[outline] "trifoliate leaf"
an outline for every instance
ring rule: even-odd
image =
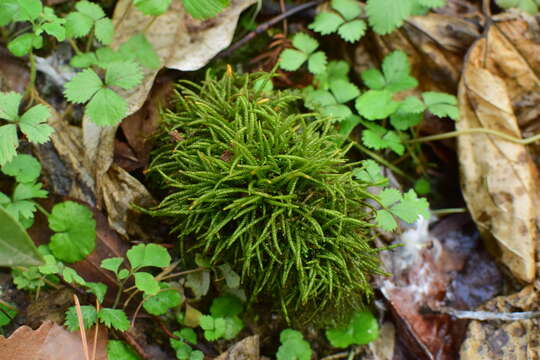
[[[315,76],[315,82],[320,90],[325,90],[329,89],[329,85],[330,81],[334,81],[339,79],[349,81],[348,74],[350,68],[348,63],[344,61],[331,61],[327,64],[326,71],[323,73]]]
[[[96,21],[106,16],[104,12],[101,7],[97,4],[89,1],[83,0],[82,1],[78,1],[75,6],[78,12],[79,12],[87,16],[93,20]]]
[[[378,194],[378,196],[380,201],[383,206],[388,207],[393,204],[401,200],[402,198],[402,194],[397,189],[393,188],[387,188],[383,190]]]
[[[68,101],[79,104],[87,102],[103,87],[103,83],[97,74],[92,69],[85,69],[74,76],[70,81],[65,84],[64,94]]]
[[[54,256],[63,261],[70,263],[82,260],[94,250],[96,241],[96,223],[90,210],[86,207],[80,204],[71,201],[67,201],[54,206],[48,219],[50,228],[57,233],[51,237],[50,248]]]
[[[51,115],[50,110],[44,105],[39,104],[32,107],[21,116],[19,123],[20,129],[27,137],[30,142],[37,144],[42,144],[48,141],[54,130],[52,127],[46,124],[48,119]]]
[[[328,91],[322,90],[313,90],[308,92],[305,99],[305,104],[307,108],[314,110],[320,107],[336,104],[336,100],[334,96]]]
[[[99,303],[103,303],[108,287],[104,284],[100,282],[86,282],[85,286],[87,287],[89,292],[95,295]]]
[[[138,10],[147,15],[156,16],[160,15],[166,12],[169,7],[171,3],[171,0],[134,0],[134,4]]]
[[[22,200],[26,200],[36,198],[47,198],[48,192],[42,189],[42,183],[19,183],[15,188],[13,195],[13,200],[15,201]]]
[[[57,262],[54,256],[52,255],[44,255],[45,265],[42,265],[38,267],[39,271],[44,275],[46,275],[57,274],[60,270],[58,266]]]
[[[39,161],[34,157],[30,155],[24,154],[19,154],[9,162],[2,166],[1,171],[6,175],[10,176],[15,177],[16,181],[20,183],[26,183],[35,181],[39,177],[41,170],[41,166]]]
[[[0,93],[0,118],[10,121],[14,121],[18,119],[19,109],[20,103],[22,99],[22,95],[18,93],[14,92]]]
[[[215,16],[225,9],[230,4],[230,0],[207,0],[203,1],[197,0],[182,0],[185,9],[193,18],[202,20],[211,18]]]
[[[401,219],[408,223],[413,223],[418,220],[418,216],[421,215],[425,220],[430,218],[429,208],[429,204],[425,198],[418,198],[416,193],[412,189],[403,195],[403,200],[399,203],[391,207],[392,213]]]
[[[280,54],[279,67],[287,71],[294,71],[298,70],[307,59],[308,57],[306,54],[300,51],[292,49],[286,49]]]
[[[377,150],[388,149],[392,150],[399,155],[403,155],[405,149],[401,142],[401,140],[396,132],[388,130],[381,126],[373,125],[367,129],[362,132],[362,141],[365,146]]]
[[[393,114],[392,114],[390,118],[390,122],[394,128],[403,131],[408,129],[417,125],[422,121],[423,117],[422,113],[400,113],[399,111]]]
[[[360,4],[357,0],[332,0],[331,4],[332,8],[339,12],[347,21],[350,21],[357,17],[361,14],[362,10]]]
[[[127,115],[128,105],[125,99],[109,88],[101,88],[92,98],[86,106],[85,113],[90,119],[94,123],[101,126],[113,126],[117,124]]]
[[[105,45],[109,45],[112,42],[114,34],[114,26],[111,19],[105,17],[95,22],[95,33],[96,39]]]
[[[96,323],[97,319],[97,312],[95,307],[91,305],[84,305],[80,306],[83,322],[84,327],[87,329],[91,327]],[[72,306],[66,311],[64,324],[69,331],[74,331],[79,330],[79,322],[75,306]]]
[[[131,37],[128,41],[124,42],[120,47],[118,51],[125,59],[130,59],[135,60],[143,66],[150,69],[159,69],[161,65],[161,62],[159,57],[152,45],[147,39],[144,34],[140,33]]]
[[[52,22],[44,24],[43,25],[43,30],[48,34],[54,37],[59,41],[62,42],[65,40],[66,36],[66,32],[63,24],[60,20],[58,21]]]
[[[366,31],[367,27],[366,23],[362,20],[355,20],[342,25],[339,27],[338,32],[342,39],[348,42],[353,43],[361,39],[364,35]]]
[[[122,62],[115,62],[109,65],[107,68],[105,79],[105,83],[109,86],[117,86],[123,89],[130,89],[138,85],[141,81],[143,77],[143,74],[139,65],[132,61],[126,61]]]
[[[310,36],[302,32],[298,32],[300,33],[295,34],[292,40],[292,43],[294,47],[308,55],[312,53],[318,48],[319,44],[317,40]]]
[[[309,25],[308,27],[313,30],[323,35],[327,35],[333,33],[337,31],[340,25],[344,24],[344,19],[340,16],[334,13],[326,12],[320,12],[315,18],[314,22]]]
[[[404,20],[408,17],[411,11],[411,0],[402,0],[398,1],[392,0],[367,0],[366,11],[368,18],[370,24],[376,33],[383,35],[388,34],[403,24]]]
[[[379,333],[377,321],[371,312],[356,312],[351,319],[347,327],[348,328],[341,328],[329,330],[326,331],[326,335],[333,347],[345,348],[351,345],[364,345],[369,343],[377,338]]]
[[[402,51],[394,51],[385,57],[383,61],[382,68],[386,81],[386,89],[393,92],[396,92],[415,88],[418,84],[417,80],[410,76],[410,67],[407,55]]]
[[[362,164],[361,168],[357,168],[352,172],[355,178],[368,184],[383,183],[388,182],[388,179],[382,175],[382,170],[379,164],[373,160],[369,159],[370,160],[363,160],[361,164]]]
[[[130,323],[128,318],[125,312],[120,309],[103,308],[98,312],[98,317],[101,323],[103,323],[106,327],[115,329],[119,331],[127,331],[130,327]]]
[[[107,344],[107,356],[109,360],[139,360],[139,358],[133,350],[126,344],[121,341],[117,340],[109,340]]]
[[[26,55],[31,52],[32,49],[36,40],[37,35],[33,33],[26,33],[16,37],[16,38],[9,42],[7,46],[9,50],[13,55],[21,57]]]
[[[347,105],[340,104],[337,104],[333,105],[329,105],[324,107],[320,109],[322,115],[329,117],[334,121],[339,122],[340,122],[352,115],[352,111],[350,109]]]
[[[12,4],[11,10],[14,11],[13,17],[15,21],[31,21],[35,20],[39,17],[41,13],[43,8],[41,0],[16,0],[7,2]]]
[[[136,272],[134,275],[136,288],[141,291],[146,295],[156,295],[160,289],[159,283],[152,274],[145,272]]]
[[[400,104],[398,109],[398,113],[420,113],[424,112],[426,107],[425,106],[417,97],[413,96],[410,96],[404,99]]]
[[[168,285],[160,284],[162,289],[156,295],[149,298],[144,301],[143,306],[146,311],[150,314],[158,316],[166,313],[170,309],[178,306],[184,301],[181,295],[176,289],[168,287]]]
[[[235,296],[229,295],[224,295],[226,296],[215,297],[210,308],[210,313],[214,318],[221,317],[230,317],[235,316],[241,313],[243,309],[243,305],[240,299]]]
[[[197,344],[197,335],[193,329],[189,328],[184,328],[179,331],[175,331],[174,333],[180,340],[193,344]],[[179,340],[171,339],[177,341]]]
[[[360,95],[360,92],[357,86],[346,80],[338,79],[336,80],[330,81],[330,89],[338,103],[342,104],[350,101],[354,99]]]
[[[165,248],[156,244],[140,244],[135,246],[134,246],[127,251],[127,257],[129,261],[132,268],[137,269],[151,266],[160,268],[164,268],[170,265],[171,261],[171,257]]]
[[[383,89],[386,84],[386,81],[382,73],[377,69],[372,68],[367,70],[366,70],[361,73],[361,77],[365,85],[369,88],[373,90],[379,90]]]
[[[370,90],[357,98],[355,106],[359,114],[369,120],[375,120],[387,118],[397,110],[399,103],[393,101],[393,96],[391,92],[387,90]]]
[[[276,356],[278,360],[311,360],[312,350],[308,342],[305,341],[301,333],[297,331],[290,329],[286,329],[281,332],[280,337],[281,345],[278,349]]]
[[[320,74],[325,72],[327,61],[326,54],[322,51],[318,51],[309,56],[308,61],[308,69],[311,73],[316,74]]]
[[[64,281],[70,284],[86,285],[86,281],[73,269],[68,267],[65,267],[62,272],[62,277]],[[50,255],[46,255],[47,256],[51,256],[54,260],[54,256]]]
[[[119,257],[114,257],[112,258],[108,258],[101,261],[100,267],[107,270],[111,271],[116,274],[118,274],[118,270],[120,266],[123,262],[125,258]]]
[[[66,18],[65,28],[66,30],[66,35],[69,37],[78,38],[83,37],[89,34],[92,28],[94,23],[93,19],[79,12],[71,12]]]
[[[214,341],[220,338],[225,334],[225,330],[226,324],[224,318],[215,318],[211,316],[207,315],[203,315],[200,319],[200,326],[204,331],[204,336],[206,340],[210,341]]]
[[[12,124],[8,124],[6,125],[0,126],[0,165],[4,165],[13,159],[17,154],[16,150],[19,144],[16,125]]]
[[[427,107],[430,112],[438,117],[445,117],[447,116],[454,120],[458,120],[459,116],[459,111],[457,107],[457,100],[455,96],[448,94],[437,92],[424,92],[422,96]]]
[[[377,227],[385,231],[392,231],[396,229],[398,225],[394,217],[389,211],[383,209],[381,210],[377,210],[375,219],[376,221]],[[328,337],[334,347],[342,347],[337,345],[336,345]],[[345,347],[349,346],[350,345],[345,345]],[[329,336],[328,332],[326,336]]]

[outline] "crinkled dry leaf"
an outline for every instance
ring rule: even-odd
[[[254,336],[247,337],[233,345],[225,352],[219,356],[214,360],[226,360],[230,359],[241,360],[260,360],[260,350],[259,337],[256,335]]]
[[[460,136],[458,140],[459,159],[461,166],[463,193],[470,211],[481,232],[489,237],[494,239],[502,261],[510,270],[515,277],[523,281],[530,282],[535,279],[535,268],[537,200],[537,172],[526,147],[489,135],[476,134]],[[534,69],[501,32],[498,25],[490,27],[486,37],[478,40],[469,53],[459,89],[459,100],[461,117],[456,126],[459,131],[471,128],[483,128],[492,129],[519,138],[521,134],[512,104],[512,98],[525,88],[540,85],[535,73],[540,67]]]
[[[0,337],[0,353],[2,359],[19,360],[78,360],[85,359],[85,357],[79,332],[71,332],[51,321],[46,321],[36,331],[27,326],[20,327],[8,338]],[[106,328],[100,326],[98,334],[95,360],[107,360],[106,346],[108,337]],[[87,330],[87,338],[89,349],[93,349],[93,340],[94,328]]]
[[[460,350],[460,360],[491,359],[539,359],[540,353],[540,320],[535,319],[508,322],[482,321],[471,321],[467,332],[467,336]],[[518,293],[505,297],[498,297],[483,305],[479,310],[495,312],[511,312],[536,311],[540,309],[538,305],[540,300],[539,294],[532,286],[528,286]]]

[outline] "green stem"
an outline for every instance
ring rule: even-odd
[[[36,208],[44,215],[48,218],[51,214],[45,209],[40,205],[37,203],[35,203]]]
[[[95,30],[92,30],[89,35],[88,38],[85,48],[86,53],[87,52],[90,52],[92,45],[94,37]]]
[[[78,56],[79,55],[83,53],[79,48],[75,41],[73,39],[69,38],[67,39],[72,48]]]
[[[395,173],[403,177],[412,182],[416,180],[410,176],[400,169],[377,154],[369,150],[355,141],[349,139],[355,148],[360,151],[364,153],[373,159],[391,170]]]
[[[436,215],[446,215],[453,214],[466,213],[468,209],[464,208],[448,208],[446,209],[440,209],[432,210],[431,212]]]
[[[517,144],[526,145],[533,143],[540,140],[540,134],[535,135],[531,137],[525,138],[520,138],[512,136],[502,132],[490,129],[484,128],[470,128],[466,129],[457,131],[453,131],[445,133],[408,140],[407,139],[406,143],[418,143],[434,141],[442,140],[457,137],[461,135],[472,134],[483,134],[492,135]]]

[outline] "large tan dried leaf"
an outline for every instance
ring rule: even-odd
[[[523,281],[530,282],[535,279],[535,267],[537,200],[537,172],[526,147],[489,135],[476,134],[460,136],[458,140],[459,159],[461,165],[463,193],[470,211],[481,232],[494,241],[501,259],[515,277]],[[469,128],[483,128],[492,129],[519,138],[521,134],[511,101],[516,93],[535,84],[539,85],[538,80],[529,64],[499,30],[497,26],[491,26],[486,37],[477,41],[469,53],[459,89],[459,97],[461,117],[456,126],[458,130],[465,130]]]
[[[247,337],[233,345],[225,352],[219,356],[214,359],[216,360],[227,360],[231,359],[240,360],[260,360],[260,350],[259,337],[256,335],[254,336]]]
[[[85,359],[83,351],[82,343],[79,332],[71,332],[51,321],[46,321],[36,331],[27,326],[20,327],[8,338],[0,337],[0,359],[19,360],[78,360]],[[106,350],[107,340],[107,329],[100,327],[98,334],[96,353],[95,360],[107,360],[107,354]],[[90,350],[93,346],[93,340],[94,328],[87,331],[88,345]]]

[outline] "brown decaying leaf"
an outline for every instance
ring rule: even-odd
[[[537,234],[536,225],[537,209],[537,171],[525,146],[502,140],[496,137],[482,134],[463,135],[458,138],[458,146],[461,169],[463,193],[470,211],[481,232],[489,239],[495,239],[491,243],[496,247],[502,261],[517,279],[527,282],[533,281],[535,277],[535,258]],[[460,119],[455,126],[459,130],[465,130],[469,128],[488,128],[519,138],[521,134],[511,100],[517,98],[527,90],[540,85],[535,71],[539,71],[540,67],[533,68],[531,63],[520,53],[504,34],[519,30],[526,26],[520,19],[492,26],[486,33],[486,37],[478,40],[469,52],[459,89]]]
[[[256,335],[245,338],[233,345],[225,352],[214,359],[216,360],[260,360],[260,353],[259,336]]]
[[[84,355],[79,331],[71,333],[64,328],[51,321],[43,322],[37,330],[33,330],[27,326],[20,327],[8,338],[0,337],[0,353],[2,359],[17,360],[80,360],[85,358]],[[107,360],[106,346],[108,337],[106,328],[100,326],[98,334],[95,360]],[[90,349],[93,349],[93,340],[94,328],[87,330],[91,335],[88,340]]]
[[[540,319],[535,319],[508,322],[490,321],[471,321],[468,328],[467,337],[461,347],[459,358],[463,360],[492,359],[519,359],[538,360],[540,356]],[[481,306],[478,310],[497,312],[510,312],[539,311],[540,297],[538,291],[532,286],[527,286],[521,292],[508,296],[498,297]]]
[[[25,63],[25,62],[9,53],[6,48],[0,47],[0,91],[15,91],[21,93],[25,92],[29,79],[29,70]]]

